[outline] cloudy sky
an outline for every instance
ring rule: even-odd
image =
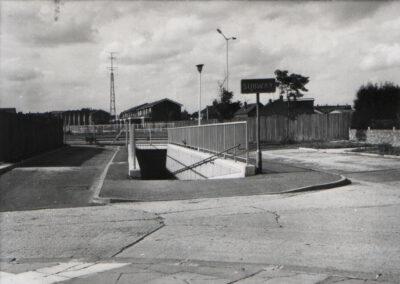
[[[202,75],[202,105],[209,104],[217,97],[218,82],[224,81],[226,70],[226,42],[215,29],[219,28],[228,36],[236,36],[238,40],[229,42],[229,86],[234,92],[234,99],[253,103],[256,95],[240,95],[240,79],[273,77],[274,70],[283,69],[311,77],[306,98],[315,98],[317,104],[351,104],[358,88],[364,83],[391,81],[400,85],[400,2],[331,2],[307,2],[191,1],[79,1],[0,1],[0,81],[0,107],[16,107],[18,111],[30,112],[71,109],[87,107],[109,110],[109,51],[116,52],[118,69],[115,76],[117,113],[135,105],[167,97],[182,103],[190,113],[197,109],[199,78],[195,65],[201,63],[205,64]],[[279,97],[277,93],[262,95],[262,102]]]

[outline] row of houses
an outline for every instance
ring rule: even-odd
[[[288,101],[281,96],[276,100],[271,99],[268,103],[264,105],[260,103],[259,107],[260,111],[260,116],[283,115],[296,116],[302,114],[306,114],[321,113],[319,114],[335,113],[352,112],[351,105],[314,105],[314,99],[310,98],[306,99],[298,99],[295,101]],[[150,121],[160,121],[164,122],[181,120],[182,104],[167,98],[152,102],[141,104],[130,108],[120,113],[118,119],[133,119],[139,122]],[[64,125],[86,125],[107,124],[113,119],[108,112],[101,110],[95,110],[86,108],[80,110],[54,111],[50,113],[61,118],[64,120]],[[234,115],[234,119],[244,119],[256,116],[256,104],[250,104],[244,103],[242,107]],[[217,118],[207,115],[213,113],[212,108],[215,107],[211,105],[204,108],[201,112],[203,119],[212,119]],[[197,119],[197,115],[193,115],[191,119]]]
[[[119,119],[133,119],[141,122],[146,121],[173,121],[180,120],[182,104],[166,98],[152,102],[139,105],[122,112],[119,116]],[[115,118],[112,118],[109,112],[99,109],[83,108],[79,110],[55,111],[49,112],[53,115],[63,119],[65,126],[78,125],[91,125],[108,124]]]
[[[296,116],[302,114],[312,114],[316,113],[320,114],[352,112],[352,107],[349,105],[314,105],[314,98],[298,99],[295,101],[291,100],[289,101],[280,96],[279,99],[275,100],[270,99],[268,103],[264,105],[260,102],[259,107],[260,116],[281,115],[288,116]],[[256,103],[250,104],[244,103],[241,109],[238,110],[234,115],[234,119],[244,119],[256,116]],[[202,112],[202,115],[204,118],[213,106],[207,106]]]

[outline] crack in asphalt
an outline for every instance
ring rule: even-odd
[[[242,280],[244,280],[252,277],[266,270],[262,269],[258,271],[257,271],[254,273],[250,274],[238,279],[227,283],[228,284],[236,283]]]
[[[280,222],[279,220],[281,216],[276,212],[278,211],[274,211],[266,210],[266,209],[254,206],[251,206],[249,207],[254,208],[262,211],[274,215],[274,218],[277,225],[281,228],[283,228],[283,226]]]
[[[121,248],[118,252],[111,256],[112,257],[116,257],[116,256],[124,251],[129,248],[135,245],[143,240],[147,237],[161,229],[166,226],[163,222],[160,226],[146,234],[138,239],[132,243],[125,246]]]
[[[190,212],[201,211],[213,209],[217,209],[222,207],[209,207],[211,208],[206,208],[192,209],[176,211],[160,212],[156,214],[159,215],[164,215],[178,213]]]
[[[119,275],[116,280],[115,283],[116,284],[117,284],[121,277],[122,277],[123,273],[119,273]]]

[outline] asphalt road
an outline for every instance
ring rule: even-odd
[[[345,154],[292,150],[289,152],[270,152],[264,155],[277,163],[284,161],[293,164],[359,176],[353,184],[344,187],[305,193],[278,195],[239,196],[185,200],[111,204],[106,206],[7,212],[0,213],[1,228],[0,267],[2,279],[22,279],[20,283],[167,283],[317,283],[321,284],[344,283],[400,283],[400,201],[399,180],[397,172],[400,160],[381,157],[365,157]],[[32,277],[36,277],[47,282],[32,282]]]
[[[67,147],[26,163],[5,173],[0,176],[0,211],[4,211],[27,210],[45,208],[58,208],[84,206],[89,206],[94,192],[94,188],[98,179],[106,165],[113,155],[114,150],[105,148],[96,147],[75,146],[71,147]]]

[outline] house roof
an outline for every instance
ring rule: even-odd
[[[176,104],[180,106],[182,106],[183,105],[179,103],[170,99],[166,98],[159,100],[149,103],[145,103],[131,108],[122,112],[121,113],[121,114],[129,112],[131,112],[147,108],[152,107],[165,101],[168,101],[172,103]]]
[[[140,108],[141,108],[149,104],[147,103],[146,103],[130,108],[129,109],[122,112],[121,113],[121,114],[129,112],[132,112],[139,109]]]
[[[348,112],[352,111],[352,109],[350,105],[318,105],[314,107],[316,111],[323,113],[330,113],[337,112],[335,113],[342,112]]]
[[[251,103],[253,104],[248,104],[244,106],[240,109],[234,114],[235,116],[238,115],[243,115],[247,114],[252,111],[256,108],[256,103]],[[260,108],[261,107],[264,105],[260,104]]]

